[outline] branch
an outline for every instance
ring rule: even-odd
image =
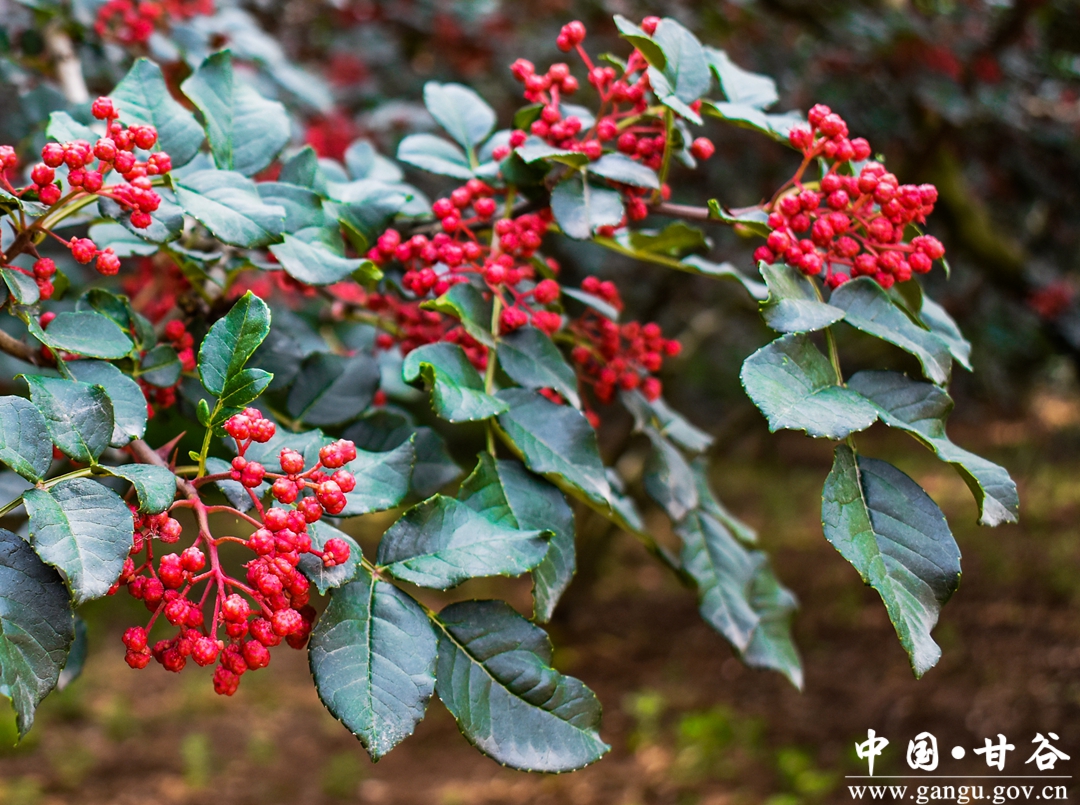
[[[82,72],[82,68],[71,39],[65,30],[58,23],[46,27],[45,36],[47,49],[55,59],[57,77],[64,96],[71,104],[81,104],[89,100],[90,95]]]
[[[127,448],[133,457],[137,459],[140,463],[149,464],[171,469],[168,463],[144,440],[139,439],[131,442]],[[176,480],[177,487],[188,500],[200,500],[198,491],[191,483],[177,475]]]
[[[21,360],[34,365],[48,365],[47,361],[43,360],[41,353],[29,345],[15,338],[4,331],[0,329],[0,350]]]

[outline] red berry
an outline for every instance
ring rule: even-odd
[[[123,641],[126,647],[131,650],[139,653],[147,647],[147,634],[145,629],[140,626],[134,626],[127,629],[123,636]]]
[[[222,617],[227,621],[233,623],[239,623],[247,620],[250,614],[250,607],[246,599],[234,593],[225,598],[222,604]]]
[[[715,147],[710,139],[703,137],[699,137],[693,141],[689,149],[692,155],[697,159],[704,161],[709,159],[715,153]]]
[[[204,667],[214,663],[217,660],[220,649],[217,641],[208,636],[202,636],[196,640],[191,653],[192,659],[199,665]]]
[[[331,567],[345,563],[348,559],[350,555],[350,547],[344,540],[337,538],[332,538],[326,542],[323,548],[323,556],[322,558],[324,566]]]
[[[120,260],[111,247],[107,247],[98,254],[96,265],[97,271],[103,275],[110,276],[117,274],[120,269]]]
[[[181,555],[181,564],[184,570],[191,572],[196,572],[205,568],[205,557],[202,551],[194,545],[184,550]]]
[[[118,113],[112,100],[107,97],[99,97],[92,103],[91,112],[94,117],[100,120],[106,120],[118,117]]]
[[[274,633],[280,636],[285,636],[303,628],[303,620],[299,612],[293,609],[284,609],[274,613],[271,622]]]
[[[69,244],[74,258],[78,263],[87,264],[93,260],[97,253],[97,247],[92,240],[85,238],[73,238]]]

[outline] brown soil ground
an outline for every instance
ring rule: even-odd
[[[1059,746],[1075,759],[1048,773],[1073,774],[1080,765],[1080,547],[1075,524],[1080,513],[1080,435],[1073,422],[1047,415],[1056,428],[1006,423],[953,437],[1008,465],[1021,485],[1024,522],[992,531],[976,528],[970,494],[954,473],[888,436],[877,435],[872,454],[891,458],[925,485],[949,515],[964,555],[964,579],[935,632],[944,659],[920,681],[914,679],[880,602],[820,535],[816,499],[829,465],[829,447],[798,438],[737,443],[719,468],[716,481],[730,504],[758,527],[782,577],[802,601],[795,629],[806,667],[806,691],[799,693],[777,674],[747,669],[696,615],[694,597],[657,568],[637,545],[620,537],[604,556],[594,583],[576,585],[551,628],[560,669],[586,680],[606,705],[603,735],[614,747],[608,757],[582,772],[559,776],[530,775],[501,768],[471,749],[437,701],[415,735],[375,766],[368,761],[357,742],[323,710],[312,687],[303,653],[279,649],[269,670],[248,676],[231,701],[213,695],[208,673],[194,668],[175,678],[158,667],[131,672],[122,661],[118,634],[139,615],[117,600],[90,607],[92,653],[82,678],[44,704],[37,724],[21,747],[0,753],[0,804],[126,803],[368,803],[442,805],[517,803],[592,805],[851,802],[844,775],[866,774],[853,749],[871,727],[892,741],[875,768],[878,774],[904,774],[906,741],[922,730],[932,731],[942,747],[942,774],[997,774],[970,751],[1001,732],[1017,747],[1008,757],[1006,774],[1036,773],[1026,760],[1036,732],[1057,732]],[[524,609],[528,604],[526,584],[498,587]],[[494,590],[476,582],[461,595],[488,595]],[[969,749],[963,762],[947,757],[954,744]]]

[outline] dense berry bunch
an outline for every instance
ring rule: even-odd
[[[849,139],[846,122],[826,106],[818,105],[809,110],[810,128],[798,127],[790,131],[790,143],[804,154],[804,161],[796,175],[770,206],[768,243],[755,251],[755,259],[771,263],[781,259],[810,277],[824,273],[825,282],[833,288],[855,276],[870,276],[885,288],[910,279],[913,274],[929,272],[934,261],[943,257],[945,248],[932,236],[918,235],[906,243],[904,234],[908,226],[924,223],[939,196],[934,185],[903,185],[878,162],[867,161],[871,153],[870,145],[861,138]],[[800,178],[812,160],[824,159],[830,165],[816,190],[805,187]],[[857,173],[841,173],[846,165],[862,162]]]
[[[197,15],[210,15],[214,13],[214,0],[164,0],[160,2],[153,0],[107,0],[98,10],[94,26],[95,33],[103,39],[114,40],[122,44],[131,45],[146,43],[157,29],[165,26],[168,22],[184,20]]]
[[[269,649],[284,641],[297,650],[306,645],[316,613],[309,603],[309,581],[297,568],[302,554],[316,554],[327,567],[347,562],[351,551],[341,539],[329,539],[321,551],[314,548],[307,527],[325,513],[338,514],[345,508],[346,494],[355,488],[355,478],[343,467],[357,456],[352,442],[338,442],[322,447],[317,465],[306,470],[303,455],[285,448],[278,456],[282,474],[268,473],[260,463],[243,458],[252,443],[265,443],[274,437],[276,427],[256,409],[247,409],[226,421],[225,430],[235,441],[239,455],[226,475],[202,477],[200,483],[227,478],[240,482],[248,490],[258,519],[240,514],[256,528],[248,538],[212,536],[207,525],[208,508],[198,499],[181,500],[173,506],[194,508],[200,531],[194,543],[179,553],[166,553],[155,560],[153,540],[170,545],[180,540],[182,525],[168,514],[135,517],[136,532],[133,548],[114,591],[122,584],[153,613],[146,627],[133,626],[124,633],[128,665],[143,669],[153,658],[169,671],[180,672],[189,658],[202,667],[218,662],[213,686],[218,694],[233,695],[244,672],[265,667],[270,661]],[[245,564],[245,581],[230,577],[221,567],[217,550],[223,543],[239,543],[256,555]],[[172,637],[150,644],[148,634],[161,615],[177,630]],[[265,508],[255,491],[266,480],[272,480],[271,492],[278,501],[292,508]],[[313,496],[299,497],[303,490],[313,491]],[[181,326],[172,334],[182,341]]]
[[[659,398],[663,384],[653,375],[661,369],[664,358],[679,355],[680,345],[677,341],[665,339],[658,324],[631,322],[621,325],[591,309],[569,325],[568,330],[574,341],[571,357],[578,369],[581,382],[591,386],[598,401],[605,404],[610,403],[618,389],[629,390],[639,389],[649,401]],[[614,283],[601,281],[595,277],[587,277],[582,284],[582,289],[601,298],[618,309],[623,306]],[[595,415],[589,415],[596,425]]]

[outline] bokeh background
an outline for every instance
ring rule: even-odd
[[[32,733],[13,750],[14,720],[0,703],[0,803],[339,803],[615,803],[621,805],[851,802],[844,775],[865,773],[853,749],[871,727],[891,740],[877,773],[903,773],[905,742],[923,729],[970,751],[949,773],[987,773],[970,749],[1001,732],[1018,747],[1007,768],[1020,774],[1035,733],[1053,731],[1080,770],[1080,396],[1077,380],[1080,337],[1080,4],[1070,0],[744,0],[740,2],[586,2],[577,0],[261,1],[232,5],[218,1],[215,14],[196,16],[139,47],[184,71],[181,54],[228,45],[250,65],[267,93],[282,97],[297,114],[296,140],[336,157],[357,137],[369,137],[389,154],[402,134],[432,125],[419,103],[425,80],[458,80],[476,86],[508,122],[520,99],[506,65],[521,56],[543,65],[563,59],[553,40],[566,20],[584,20],[592,53],[621,50],[610,15],[672,15],[741,65],[776,77],[785,111],[828,102],[904,181],[935,182],[942,196],[929,230],[946,242],[952,275],[927,277],[928,291],[949,309],[974,344],[975,374],[956,377],[952,438],[1009,468],[1021,488],[1022,524],[989,531],[976,528],[974,503],[959,477],[891,432],[874,429],[864,441],[870,453],[896,462],[934,496],[951,520],[964,556],[964,579],[935,633],[945,656],[923,680],[914,680],[879,599],[820,536],[819,490],[831,463],[830,446],[792,435],[772,436],[737,384],[741,360],[770,337],[739,287],[630,263],[586,246],[555,248],[571,277],[593,272],[617,281],[633,313],[659,322],[686,347],[664,384],[676,407],[715,436],[716,487],[733,510],[757,528],[781,578],[801,599],[795,629],[808,675],[802,694],[774,674],[746,669],[696,614],[694,599],[626,537],[586,517],[580,520],[581,571],[552,623],[557,666],[592,686],[606,705],[604,735],[614,750],[595,767],[561,777],[505,771],[470,748],[438,702],[413,737],[376,766],[318,703],[302,653],[277,654],[270,670],[246,679],[235,699],[221,700],[198,668],[174,678],[156,666],[136,675],[123,664],[118,636],[139,612],[132,602],[108,599],[87,607],[92,651],[81,679],[45,702]],[[42,28],[66,19],[92,92],[107,92],[124,71],[130,52],[100,41],[90,26],[100,2],[0,2],[0,142],[41,139],[38,120],[67,103],[50,81]],[[746,206],[769,196],[796,164],[783,146],[713,121],[705,126],[719,151],[700,173],[674,176],[675,201]],[[753,244],[716,225],[710,256],[750,270]],[[528,583],[471,581],[456,597],[502,594],[528,607]],[[852,371],[877,360],[861,343],[848,345]],[[624,445],[630,427],[617,421],[603,434],[609,448]],[[433,195],[443,186],[409,175]],[[619,468],[634,476],[633,448]]]

